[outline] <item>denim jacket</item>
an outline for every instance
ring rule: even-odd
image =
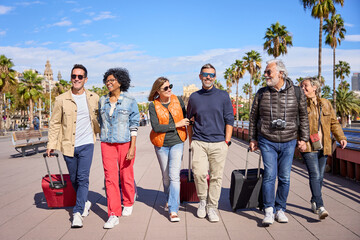
[[[113,113],[111,118],[109,114],[111,107],[109,98],[109,94],[102,96],[99,101],[99,122],[101,130],[100,137],[100,142],[115,143],[125,143],[131,141],[131,136],[130,132],[136,132],[138,128],[140,116],[136,100],[132,97],[122,92],[117,102]]]

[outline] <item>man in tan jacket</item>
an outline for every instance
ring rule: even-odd
[[[71,78],[72,86],[70,90],[60,95],[55,99],[54,108],[50,122],[47,150],[48,157],[56,149],[62,152],[69,172],[71,181],[76,193],[76,204],[73,210],[73,215],[72,228],[79,228],[83,226],[83,217],[88,215],[91,206],[91,202],[87,201],[88,193],[90,166],[92,162],[94,146],[96,139],[96,133],[99,133],[99,125],[97,121],[99,96],[96,94],[85,89],[84,85],[87,81],[87,70],[83,65],[75,64],[71,73]]]

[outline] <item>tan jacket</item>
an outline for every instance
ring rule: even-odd
[[[331,132],[339,143],[342,140],[347,140],[343,132],[342,128],[337,119],[335,113],[329,100],[322,98],[317,98],[317,102],[319,102],[322,108],[321,119],[321,126],[323,135],[323,139],[322,143],[323,145],[324,155],[332,155]],[[310,130],[310,135],[318,132],[318,125],[319,105],[315,105],[312,99],[307,98],[307,108],[309,120]],[[310,141],[306,143],[307,148],[305,152],[313,151],[311,145]]]
[[[48,138],[48,142],[47,149],[56,149],[60,151],[67,156],[73,157],[74,153],[75,137],[77,113],[77,107],[75,102],[72,97],[71,90],[70,90],[56,97],[52,114],[50,122]],[[92,127],[94,135],[94,143],[96,140],[96,133],[100,133],[100,129],[97,118],[98,114],[98,106],[99,96],[96,94],[85,89],[88,106],[91,122]]]

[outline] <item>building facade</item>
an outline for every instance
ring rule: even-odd
[[[360,73],[353,73],[353,75],[351,81],[352,90],[355,91],[360,91]]]

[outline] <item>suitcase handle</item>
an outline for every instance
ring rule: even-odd
[[[244,178],[247,179],[248,169],[248,159],[250,148],[250,146],[247,150],[246,164],[245,167],[245,174]],[[257,174],[257,178],[261,177],[260,176],[260,172],[261,160],[261,154],[260,152],[259,157],[258,170]]]
[[[191,165],[191,159],[192,157],[191,152],[191,148],[189,148],[189,158],[188,173],[188,180],[190,183],[191,179],[191,169],[190,171]]]
[[[47,160],[47,155],[48,157],[47,153],[44,153],[43,155],[45,162],[49,178],[50,182],[50,186],[51,188],[55,188],[54,182],[53,182],[50,171]],[[60,174],[61,180],[62,185],[65,186],[65,182],[63,176],[62,170],[61,169],[59,160],[58,155],[58,153],[50,153],[50,157],[55,156],[57,160],[59,170]]]

